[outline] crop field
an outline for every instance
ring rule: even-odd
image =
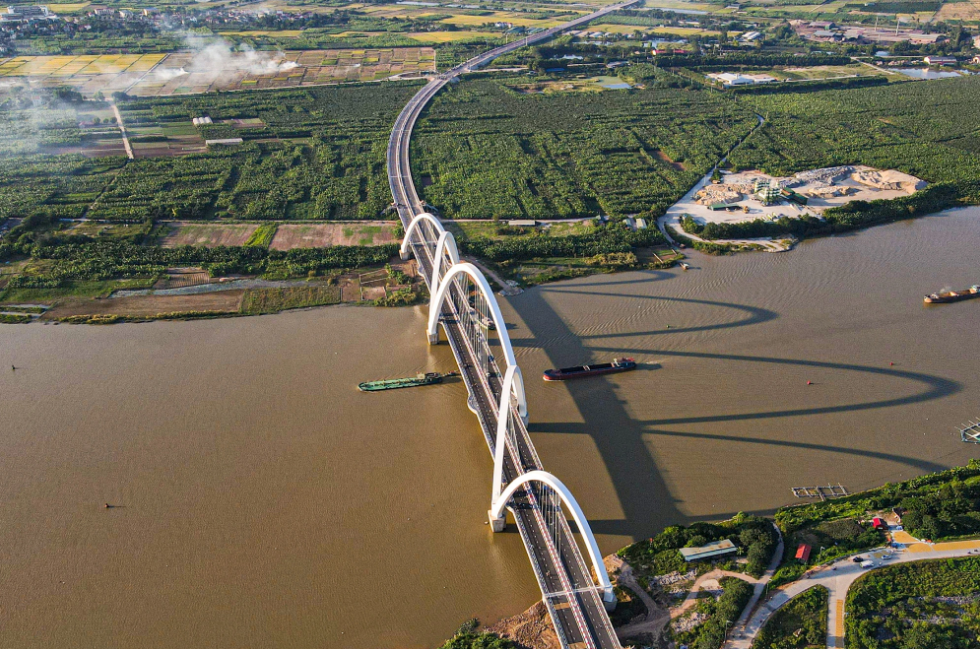
[[[0,61],[0,76],[28,76],[33,77],[42,76],[67,77],[97,75],[116,75],[129,72],[134,73],[148,72],[165,58],[165,54],[109,54],[103,55],[57,56],[18,56]]]
[[[462,42],[476,40],[495,39],[501,37],[501,33],[480,31],[433,31],[431,32],[413,32],[405,34],[410,38],[419,42],[438,43]]]
[[[464,219],[517,218],[547,219],[634,214],[653,209],[664,209],[682,196],[739,139],[757,122],[752,112],[715,93],[662,88],[610,92],[520,93],[506,86],[504,81],[470,80],[448,88],[437,97],[416,130],[412,156],[417,183],[427,201],[439,207],[447,217]],[[419,179],[428,175],[432,183],[424,188]]]
[[[582,77],[574,77],[558,80],[527,83],[507,84],[507,86],[522,94],[549,94],[571,92],[600,92],[610,90],[621,90],[630,88],[630,84],[618,77],[603,76],[589,77],[583,75]]]
[[[541,28],[545,29],[556,26],[574,19],[586,12],[568,12],[542,19],[527,18],[518,12],[494,11],[484,15],[458,14],[440,21],[441,23],[467,27],[480,26],[488,23],[505,22],[516,26]]]
[[[259,226],[254,224],[208,224],[177,223],[169,225],[171,231],[162,238],[161,242],[164,247],[173,247],[185,245],[209,247],[224,246],[241,246],[245,244]]]
[[[325,223],[323,224],[280,224],[270,247],[276,250],[343,245],[356,245],[369,246],[397,242],[399,241],[395,235],[396,225],[392,223],[364,224],[360,223]]]
[[[935,17],[936,21],[953,21],[976,22],[980,21],[980,3],[974,2],[944,2]]]
[[[172,220],[197,220],[207,218],[257,220],[310,219],[379,219],[392,200],[385,170],[385,148],[395,116],[418,88],[418,83],[309,88],[279,91],[212,94],[167,98],[131,98],[117,103],[134,143],[135,161],[116,155],[93,160],[79,155],[48,155],[51,148],[82,146],[81,116],[93,102],[85,102],[70,110],[0,110],[0,218],[42,214],[65,218],[88,218],[130,222],[153,218]],[[181,147],[194,148],[196,140],[241,137],[246,141],[237,147],[179,151]],[[212,116],[214,124],[194,128],[190,119],[202,115]]]
[[[403,47],[399,48],[286,51],[280,56],[262,55],[258,63],[244,53],[232,53],[229,65],[216,71],[190,51],[167,54],[61,56],[24,56],[0,60],[0,77],[24,78],[42,87],[71,86],[90,98],[100,91],[107,96],[114,91],[124,91],[133,96],[165,96],[223,91],[282,88],[380,80],[403,74],[412,75],[435,71],[435,51],[430,47]]]

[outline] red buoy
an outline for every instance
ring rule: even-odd
[[[811,385],[812,383],[811,381],[807,381],[807,385]]]

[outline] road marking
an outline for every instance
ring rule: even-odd
[[[836,601],[836,622],[835,635],[829,639],[833,642],[832,646],[837,647],[842,646],[840,642],[844,636],[844,609],[845,601],[842,599]]]

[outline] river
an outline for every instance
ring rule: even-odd
[[[383,393],[358,393],[356,382],[452,368],[449,347],[425,345],[425,309],[330,308],[251,318],[110,326],[0,325],[0,367],[17,366],[0,374],[0,646],[117,647],[432,647],[470,616],[488,621],[523,610],[539,596],[517,534],[492,535],[485,523],[490,491],[491,460],[461,383]],[[980,301],[925,308],[921,295],[948,285],[960,289],[980,281],[980,209],[973,208],[803,244],[791,253],[692,258],[693,270],[647,271],[593,277],[534,288],[503,305],[528,386],[532,433],[545,466],[570,486],[589,517],[605,553],[670,524],[726,517],[738,511],[765,512],[794,500],[790,487],[840,483],[853,491],[966,462],[979,448],[961,442],[954,426],[978,415]],[[640,371],[574,383],[544,383],[536,378],[548,367],[608,359],[631,354],[641,365]]]

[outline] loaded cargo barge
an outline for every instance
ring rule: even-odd
[[[557,381],[568,380],[600,375],[630,371],[636,369],[637,365],[633,358],[621,358],[609,363],[598,364],[546,370],[543,374],[544,381]]]
[[[974,285],[968,289],[961,291],[944,291],[931,294],[924,297],[924,304],[933,304],[950,303],[980,297],[980,285]]]
[[[415,377],[365,382],[359,384],[358,389],[362,391],[381,391],[412,387],[416,387],[441,383],[443,378],[457,375],[457,372],[451,372],[444,374],[433,372],[420,374]]]

